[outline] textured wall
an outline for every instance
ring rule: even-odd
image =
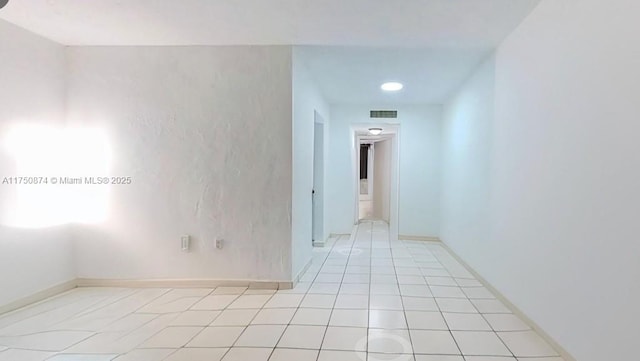
[[[105,130],[113,148],[112,175],[133,177],[133,185],[113,186],[110,190],[109,218],[101,225],[77,227],[75,236],[79,278],[169,278],[291,280],[292,87],[290,47],[80,47],[68,49],[68,113],[71,124],[89,124]],[[192,234],[192,252],[180,252],[180,234]],[[213,248],[215,238],[225,239],[224,250]]]
[[[61,126],[64,119],[64,48],[0,20],[0,183],[3,177],[18,176],[15,162],[4,146],[8,130],[14,125],[23,124],[41,124],[51,126]],[[17,228],[11,225],[16,208],[16,188],[0,184],[0,306],[70,280],[74,278],[73,249],[69,233],[66,227],[35,229]]]

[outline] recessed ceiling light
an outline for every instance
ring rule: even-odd
[[[368,130],[371,135],[380,135],[382,133],[383,129],[381,128],[369,128]]]
[[[388,82],[383,84],[382,83],[381,88],[382,90],[392,92],[401,90],[403,88],[403,84],[398,82]]]

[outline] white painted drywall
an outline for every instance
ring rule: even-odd
[[[381,219],[387,222],[390,220],[390,206],[391,174],[391,166],[392,140],[382,140],[374,143],[373,188],[373,214],[376,219]]]
[[[532,14],[496,51],[494,85],[492,63],[485,64],[448,105],[444,147],[446,153],[443,230],[442,238],[477,271],[580,361],[629,360],[637,358],[636,341],[640,336],[637,306],[640,302],[639,224],[637,218],[640,213],[640,153],[638,149],[640,102],[640,44],[637,40],[640,3],[628,0],[609,2],[594,0],[572,1],[545,0]],[[494,97],[495,109],[487,104]]]
[[[314,191],[313,206],[313,236],[314,241],[322,242],[325,241],[324,230],[324,202],[325,154],[325,139],[324,135],[325,123],[325,119],[317,112],[315,113],[314,134],[314,152],[313,187]]]
[[[400,123],[399,206],[399,234],[417,236],[438,236],[440,220],[440,191],[441,177],[440,170],[441,106],[412,106],[404,105],[399,107],[386,105],[332,105],[331,110],[331,119],[329,133],[329,156],[327,165],[326,202],[325,208],[329,210],[325,217],[329,233],[350,233],[353,226],[355,193],[351,154],[352,138],[350,126],[354,124],[369,124],[374,123],[387,124]],[[370,119],[369,111],[375,109],[398,109],[398,119]]]
[[[292,65],[293,91],[293,120],[292,124],[293,144],[293,149],[292,212],[292,225],[291,234],[293,251],[293,276],[296,277],[312,259],[312,200],[314,157],[314,133],[315,111],[321,115],[327,125],[330,115],[328,106],[317,88],[313,79],[298,54],[298,49],[293,48]]]
[[[82,278],[133,279],[223,279],[291,281],[291,264],[292,100],[291,47],[239,47],[77,47],[68,49],[68,119],[71,124],[90,124],[104,129],[113,147],[112,176],[132,176],[133,184],[111,187],[109,217],[103,224],[75,228],[78,276]],[[179,252],[181,234],[192,235],[192,250],[188,253]],[[215,238],[224,238],[224,249],[213,249]]]
[[[6,143],[7,132],[15,125],[28,124],[38,124],[52,126],[62,126],[64,121],[65,67],[64,48],[40,37],[0,20],[0,291],[0,307],[22,298],[74,279],[73,247],[67,227],[53,227],[38,229],[19,228],[7,223],[17,208],[15,187],[1,184],[4,177],[18,176],[14,157],[7,152]]]

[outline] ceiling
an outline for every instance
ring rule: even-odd
[[[314,47],[298,47],[299,58],[310,72],[328,102],[334,104],[342,103],[351,104],[439,104],[444,102],[470,74],[475,67],[490,53],[492,49],[480,48],[380,48],[356,47]],[[397,81],[403,83],[404,87],[400,92],[385,92],[380,89],[381,84],[389,81]]]
[[[65,45],[196,45],[279,44],[365,46],[454,47],[494,47],[523,20],[540,0],[284,0],[9,0],[8,6],[0,10],[0,18]]]
[[[0,18],[64,45],[157,45],[301,45],[299,53],[330,103],[396,103],[442,103],[486,56],[530,13],[540,0],[195,0],[11,0],[0,12]],[[406,88],[395,94],[383,93],[379,87],[383,81],[403,82]]]

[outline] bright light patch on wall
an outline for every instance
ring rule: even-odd
[[[399,90],[403,89],[403,84],[398,82],[387,82],[381,85],[381,89],[384,91],[391,92],[399,91]]]
[[[0,179],[5,182],[4,187],[12,187],[14,202],[9,223],[15,226],[36,228],[71,223],[93,223],[103,221],[107,215],[107,205],[109,188],[108,184],[90,184],[91,179],[109,176],[110,152],[107,138],[101,130],[89,128],[59,128],[29,125],[16,127],[10,131],[5,140],[5,146],[15,163],[15,174],[7,175],[8,179]]]

